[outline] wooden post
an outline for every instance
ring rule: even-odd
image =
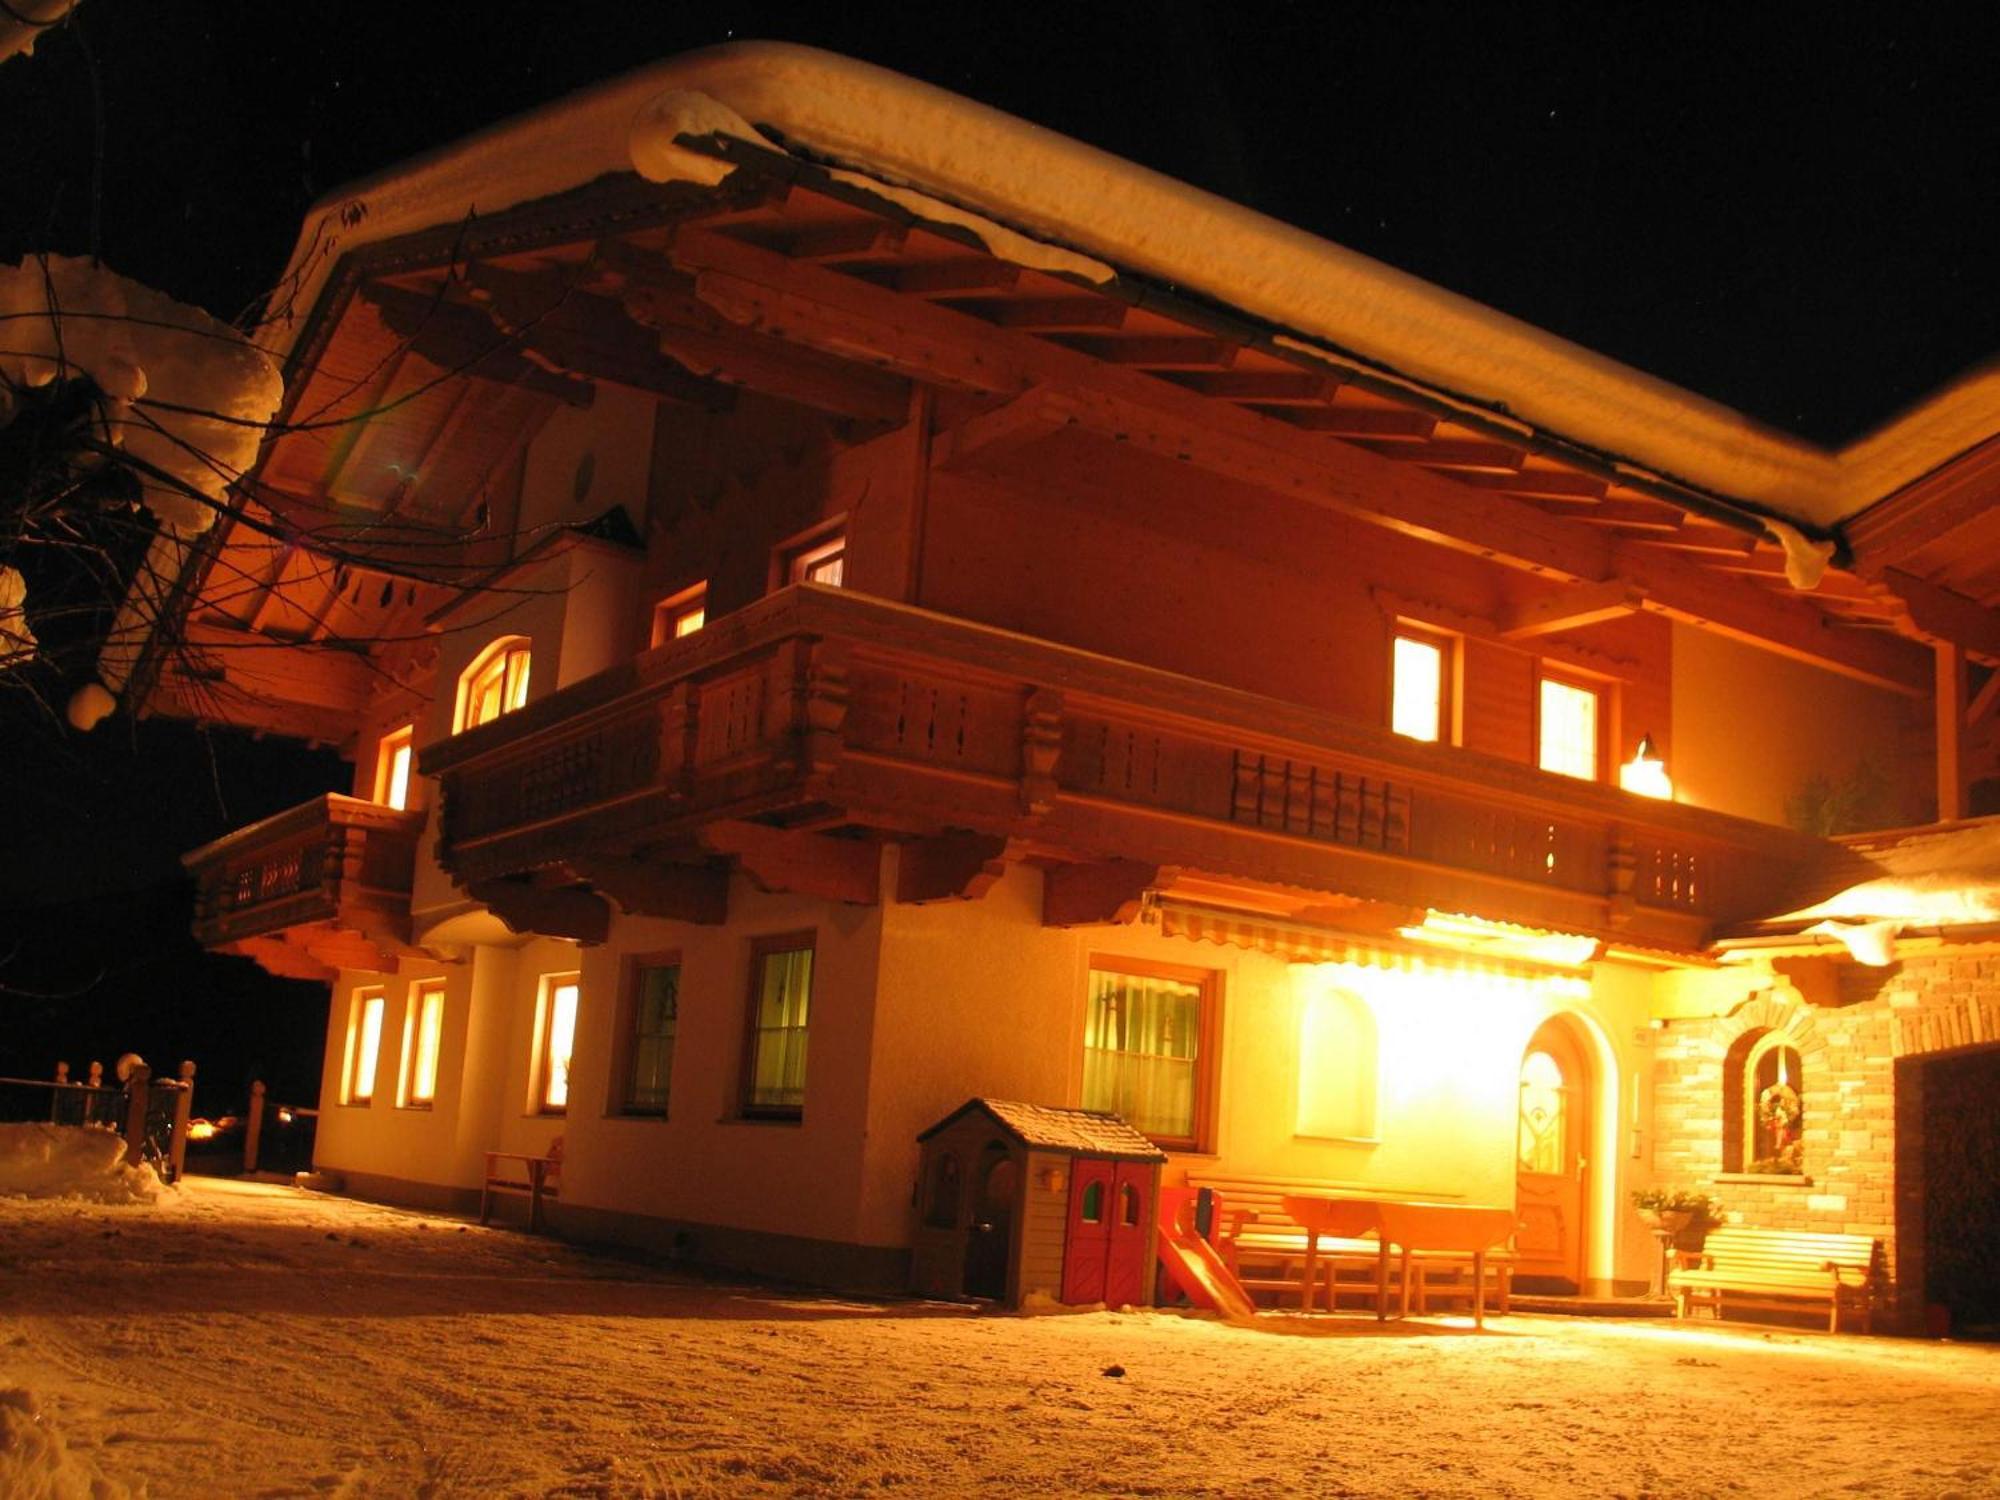
[[[266,1099],[266,1085],[260,1080],[252,1082],[247,1113],[244,1143],[244,1170],[246,1174],[257,1171],[261,1132]]]
[[[88,1086],[92,1088],[98,1088],[102,1086],[103,1066],[101,1062],[93,1061],[88,1065],[87,1080]]]
[[[67,1085],[69,1081],[68,1077],[69,1065],[63,1061],[57,1061],[55,1068],[55,1083],[59,1086],[51,1092],[51,1123],[60,1123],[62,1114],[62,1095],[60,1086]]]
[[[1966,663],[1963,648],[1952,641],[1935,641],[1935,716],[1938,822],[1953,822],[1966,816],[1966,804],[1963,747],[1965,715]]]
[[[183,1086],[177,1093],[174,1120],[170,1144],[170,1157],[173,1182],[178,1183],[182,1179],[194,1084],[196,1065],[190,1060],[184,1060],[179,1066],[179,1076]]]
[[[127,1164],[135,1167],[142,1164],[148,1106],[150,1068],[142,1062],[134,1064],[126,1081],[128,1100],[125,1135],[127,1144],[126,1157]]]

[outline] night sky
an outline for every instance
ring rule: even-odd
[[[1974,7],[1633,7],[1377,5],[829,6],[496,3],[274,4],[267,0],[85,0],[81,38],[58,32],[0,73],[0,261],[38,249],[101,254],[114,269],[229,318],[251,305],[278,273],[309,204],[346,181],[633,66],[729,39],[792,39],[861,57],[935,83],[1238,200],[1812,439],[1845,442],[2000,349],[2000,115]],[[338,761],[224,733],[114,721],[79,743],[0,692],[6,775],[0,778],[0,1074],[43,1074],[55,1055],[194,1055],[227,1096],[255,1069],[307,1094],[316,1084],[324,996],[192,950],[179,852],[347,779]]]

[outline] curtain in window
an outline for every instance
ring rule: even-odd
[[[752,1108],[793,1110],[802,1109],[806,1076],[809,1008],[813,954],[810,948],[769,952],[761,955],[753,1043],[754,1051],[749,1104]]]
[[[677,1026],[679,965],[641,968],[634,1002],[631,1069],[626,1104],[630,1110],[664,1113],[668,1106],[670,1078]]]
[[[1197,983],[1092,970],[1085,1033],[1083,1103],[1086,1108],[1116,1112],[1141,1133],[1165,1139],[1191,1140],[1194,1136],[1197,1055],[1202,987]]]

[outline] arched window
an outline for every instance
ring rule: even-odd
[[[460,677],[453,732],[458,733],[482,725],[523,706],[526,702],[531,656],[531,645],[526,637],[510,636],[493,642],[479,654]]]
[[[1087,1224],[1095,1224],[1103,1222],[1103,1183],[1094,1181],[1085,1185],[1079,1215],[1080,1221]]]
[[[1733,1171],[1786,1175],[1803,1174],[1804,1076],[1801,1055],[1784,1032],[1757,1028],[1741,1035],[1728,1051],[1724,1067],[1724,1168]]]
[[[1132,1183],[1125,1183],[1119,1188],[1120,1222],[1127,1227],[1136,1227],[1141,1223],[1142,1201],[1138,1190]]]
[[[1306,994],[1301,1012],[1298,1061],[1298,1091],[1294,1133],[1304,1137],[1369,1140],[1376,1136],[1377,1025],[1371,1008],[1363,998],[1348,989],[1326,988]]]
[[[1561,1175],[1566,1169],[1565,1135],[1568,1125],[1569,1091],[1560,1065],[1548,1051],[1535,1050],[1528,1053],[1521,1067],[1517,1156],[1518,1170],[1527,1173]]]

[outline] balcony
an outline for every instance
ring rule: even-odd
[[[395,953],[407,944],[413,867],[424,815],[330,793],[230,834],[182,857],[196,883],[194,935],[205,947],[252,957],[270,972],[292,978],[330,979],[340,967],[393,971]]]
[[[1092,920],[1086,891],[1155,887],[1161,870],[1268,891],[1302,892],[1407,911],[1427,908],[1596,937],[1629,948],[1694,952],[1720,927],[1779,909],[1827,845],[1790,832],[1569,779],[1451,747],[1422,744],[1325,713],[864,596],[801,585],[422,754],[422,769],[443,783],[439,862],[475,896],[543,931],[602,934],[587,902],[608,894],[629,910],[720,921],[715,875],[725,855],[766,885],[873,900],[873,842],[906,839],[901,896],[918,900],[1002,857],[1032,859],[1051,871],[1046,920]]]

